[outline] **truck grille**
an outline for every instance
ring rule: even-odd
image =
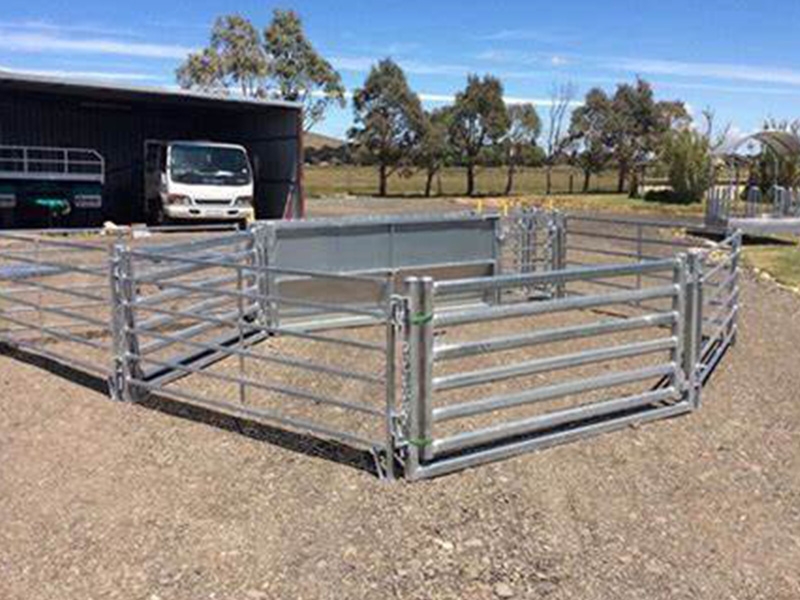
[[[195,199],[194,202],[198,205],[213,205],[222,206],[226,207],[231,205],[233,203],[230,201],[214,199]]]

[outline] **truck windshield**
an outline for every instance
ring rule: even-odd
[[[170,171],[171,179],[177,183],[207,185],[248,185],[251,181],[251,173],[245,152],[241,149],[215,146],[187,145],[172,145],[170,155]]]

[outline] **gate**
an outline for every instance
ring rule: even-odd
[[[412,278],[407,281],[408,306],[405,313],[404,444],[407,449],[407,475],[413,479],[435,476],[481,463],[623,427],[692,410],[697,403],[695,332],[699,309],[697,255],[635,264],[568,269],[555,272],[437,282],[430,278]],[[564,294],[541,302],[520,302],[452,310],[446,306],[446,296],[470,291],[487,293],[544,285],[562,287]],[[655,284],[616,292],[570,295],[570,284],[643,278],[668,275],[669,284],[657,279]],[[633,309],[638,313],[598,319],[614,308]],[[569,348],[574,340],[582,340],[580,348]],[[440,341],[453,336],[453,344]],[[653,308],[641,309],[644,302]]]

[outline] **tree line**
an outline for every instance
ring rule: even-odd
[[[533,103],[506,103],[502,81],[493,75],[468,75],[465,87],[455,94],[452,103],[426,111],[399,64],[388,57],[376,63],[352,97],[354,124],[347,134],[357,162],[376,166],[378,195],[387,195],[389,177],[425,173],[425,195],[432,195],[435,178],[447,166],[465,167],[465,194],[475,195],[480,166],[503,166],[506,171],[505,194],[513,194],[516,173],[527,166],[543,166],[546,170],[546,192],[551,193],[551,171],[556,164],[568,163],[582,170],[584,192],[590,190],[592,177],[610,168],[617,169],[617,191],[638,194],[644,167],[656,163],[667,173],[675,195],[690,202],[701,198],[711,176],[712,119],[705,133],[692,127],[692,119],[683,101],[656,99],[652,86],[640,77],[634,83],[620,83],[611,95],[601,88],[593,88],[578,102],[573,84],[554,86],[543,119]],[[304,104],[304,128],[308,130],[320,122],[331,105],[345,106],[346,91],[335,68],[317,52],[304,33],[300,17],[292,10],[275,10],[271,21],[261,32],[246,18],[233,14],[217,18],[207,47],[189,55],[176,74],[180,86],[220,94],[236,93],[253,97],[276,97]]]

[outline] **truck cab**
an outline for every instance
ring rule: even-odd
[[[202,141],[151,141],[145,142],[145,209],[148,222],[158,225],[173,221],[224,221],[245,223],[254,219],[253,195],[254,191],[252,168],[245,148],[239,145]]]

